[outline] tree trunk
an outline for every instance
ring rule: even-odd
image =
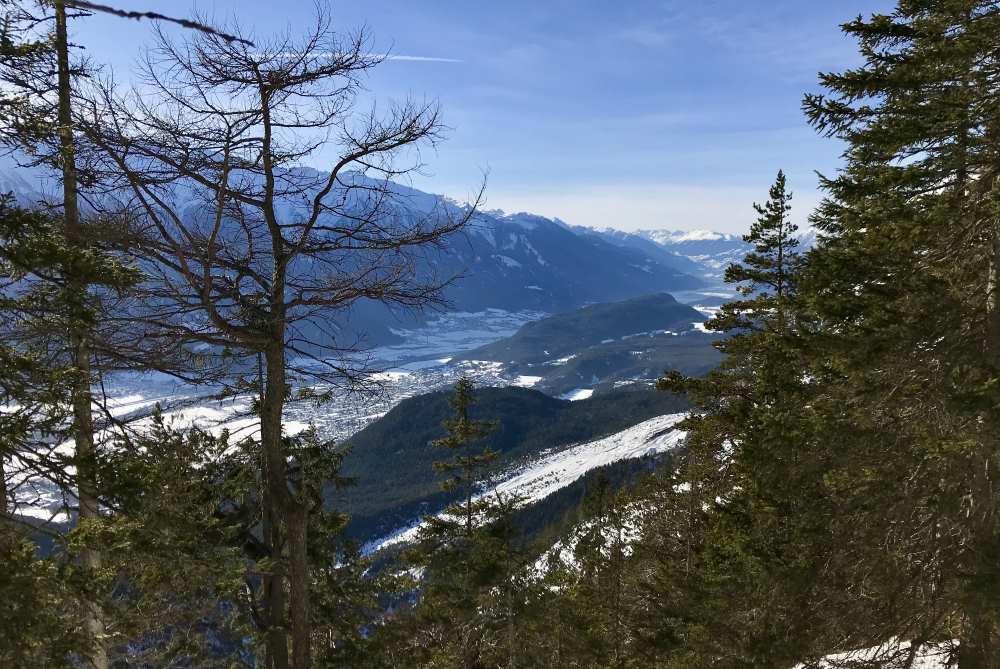
[[[997,365],[1000,360],[1000,275],[1000,230],[993,230],[992,234],[988,275],[986,317],[987,317],[986,344],[985,348],[988,361],[993,365]]]
[[[264,454],[267,508],[271,511],[271,548],[275,563],[267,606],[272,626],[268,636],[268,654],[274,669],[311,669],[310,573],[308,557],[308,510],[289,492],[287,465],[288,454],[282,438],[282,413],[286,395],[283,335],[265,353],[266,375],[265,393],[261,408],[261,446]],[[289,628],[291,632],[291,665],[289,665]],[[289,607],[290,629],[286,617],[286,600]],[[289,597],[285,598],[285,582],[287,581]]]
[[[6,479],[6,474],[4,460],[2,455],[0,455],[0,519],[6,519],[9,513],[8,498],[9,492]]]
[[[77,375],[73,382],[72,402],[73,408],[73,429],[79,500],[79,524],[99,516],[95,461],[94,425],[92,407],[89,334],[78,321],[79,314],[71,314],[68,338]],[[63,200],[66,237],[69,243],[79,248],[85,247],[86,242],[80,226],[77,188],[77,180],[71,110],[71,87],[69,63],[66,8],[63,0],[55,0],[58,79],[58,112],[60,151],[62,164]],[[89,662],[93,669],[105,669],[109,666],[105,636],[106,632],[99,603],[87,600],[82,613],[83,623],[90,640]],[[95,572],[101,565],[101,556],[99,552],[84,547],[80,556],[84,569]],[[86,286],[70,277],[67,289],[77,306],[82,306],[85,298]]]
[[[261,446],[264,464],[264,496],[265,513],[270,520],[270,531],[267,539],[273,563],[270,587],[265,597],[268,623],[267,645],[268,661],[273,669],[289,669],[285,585],[286,577],[284,532],[286,500],[288,496],[286,457],[281,438],[281,418],[285,393],[285,378],[283,348],[279,344],[265,351],[266,380],[260,411],[261,433]]]
[[[297,669],[311,669],[310,583],[307,547],[308,512],[304,506],[296,504],[288,515],[288,528],[290,563],[290,603],[292,632],[293,666]]]

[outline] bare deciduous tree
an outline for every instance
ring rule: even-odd
[[[366,106],[362,77],[384,59],[372,53],[366,34],[339,35],[322,9],[310,31],[300,38],[285,36],[253,46],[237,25],[225,30],[239,40],[204,32],[180,44],[158,31],[156,47],[146,53],[140,85],[124,93],[107,81],[81,125],[105,156],[106,175],[120,178],[118,186],[144,214],[124,238],[124,247],[146,272],[144,318],[162,338],[171,338],[179,345],[203,344],[232,355],[252,377],[258,364],[263,513],[262,528],[272,555],[260,595],[268,667],[305,669],[311,665],[308,541],[309,516],[318,509],[315,500],[304,499],[290,480],[295,448],[282,431],[282,414],[296,381],[352,388],[365,381],[365,361],[356,356],[356,342],[337,337],[336,320],[362,299],[408,309],[436,303],[451,277],[434,276],[420,259],[469,223],[483,191],[471,206],[408,206],[390,180],[420,168],[420,148],[435,145],[443,131],[437,104],[408,101],[380,110],[372,102]],[[322,161],[329,165],[325,172],[302,166]]]

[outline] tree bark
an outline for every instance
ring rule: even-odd
[[[288,669],[289,665],[285,586],[286,577],[283,532],[287,496],[287,465],[281,438],[281,416],[284,402],[285,386],[284,354],[282,346],[278,345],[265,351],[266,380],[265,389],[260,408],[261,444],[264,466],[264,501],[265,515],[269,520],[269,532],[265,538],[271,551],[272,571],[269,586],[264,594],[268,621],[267,646],[268,664],[271,669]]]
[[[88,519],[99,517],[92,406],[89,333],[77,320],[78,314],[70,314],[69,343],[76,373],[72,391],[73,422],[79,505],[78,523],[86,523]],[[86,247],[86,242],[80,226],[74,144],[71,110],[71,88],[68,47],[66,7],[63,0],[55,0],[57,65],[58,69],[58,129],[62,167],[63,197],[65,228],[68,242],[78,248]],[[106,631],[100,606],[96,601],[85,601],[82,614],[83,621],[90,643],[88,660],[93,669],[106,669],[109,665],[105,638]],[[99,552],[85,547],[80,556],[84,569],[93,572],[101,567],[101,556]],[[85,298],[86,286],[70,278],[68,289],[77,304],[82,305]]]
[[[0,519],[5,519],[8,515],[9,508],[8,503],[8,498],[9,492],[7,484],[4,459],[1,453],[0,456]]]
[[[290,566],[289,570],[293,660],[294,669],[311,669],[310,584],[307,545],[308,511],[304,506],[296,504],[288,515],[288,531]]]

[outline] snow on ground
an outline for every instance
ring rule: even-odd
[[[402,343],[374,348],[370,353],[375,360],[390,365],[432,360],[452,355],[456,352],[470,350],[514,334],[524,323],[547,316],[545,312],[529,311],[509,312],[493,308],[480,312],[451,312],[442,314],[422,327],[394,330],[394,334],[404,339]]]
[[[703,314],[708,318],[714,317],[718,314],[721,309],[720,307],[710,306],[696,304],[691,307]]]
[[[464,375],[484,386],[533,385],[531,378],[508,375],[501,363],[482,361],[450,362],[454,352],[471,349],[510,335],[527,322],[546,315],[540,312],[512,312],[490,309],[481,313],[444,313],[423,327],[396,332],[407,340],[402,344],[375,348],[371,353],[380,372],[374,378],[382,385],[379,394],[361,396],[338,393],[329,403],[297,402],[288,404],[284,424],[286,435],[294,435],[314,425],[322,438],[343,439],[381,417],[403,399],[451,386]],[[259,423],[250,410],[253,397],[244,394],[222,400],[214,397],[218,389],[192,386],[162,374],[118,374],[104,379],[106,395],[95,408],[95,414],[128,423],[131,429],[142,429],[157,405],[168,423],[177,428],[196,426],[216,434],[227,428],[234,440],[259,435]],[[58,522],[67,521],[66,511],[76,505],[74,497],[33,466],[29,458],[14,458],[7,463],[16,514]],[[73,451],[71,442],[48,447],[68,461]],[[96,437],[105,441],[113,436],[110,430],[102,430]],[[73,475],[73,468],[66,464],[65,473]],[[330,388],[316,386],[317,393]]]
[[[586,399],[592,396],[594,391],[593,389],[577,388],[559,396],[559,399],[575,401]]]
[[[874,663],[884,663],[879,666],[896,667],[908,666],[912,669],[947,669],[949,657],[955,647],[955,643],[927,644],[919,648],[912,664],[907,666],[906,661],[910,653],[911,642],[892,640],[878,647],[862,649],[828,656],[819,666],[823,669],[847,669],[851,667],[868,666]],[[800,664],[793,669],[802,669],[806,665]]]
[[[594,528],[595,520],[589,520],[574,527],[565,538],[556,542],[529,567],[529,578],[540,579],[554,567],[559,566],[577,570],[576,550],[580,540]],[[610,551],[617,545],[625,556],[631,555],[633,546],[642,539],[642,516],[645,510],[634,504],[622,510],[618,524],[603,526],[600,531],[602,541],[601,552],[606,556],[610,555]]]
[[[562,366],[566,364],[571,360],[577,357],[576,353],[568,356],[548,361],[542,364],[550,366]]]
[[[510,472],[498,482],[481,492],[478,497],[498,494],[519,497],[523,506],[534,503],[571,484],[591,470],[623,460],[670,451],[682,442],[687,433],[673,428],[686,414],[672,414],[654,418],[604,438],[572,446],[556,452],[546,454]],[[415,523],[366,545],[365,552],[371,553],[390,546],[415,540],[421,523]]]
[[[570,484],[591,470],[619,461],[673,450],[683,439],[686,433],[673,429],[674,425],[684,418],[686,414],[672,414],[651,419],[605,438],[571,447],[562,451],[542,457],[513,476],[498,484],[493,490],[505,494],[514,494],[526,497],[526,503],[535,502]]]

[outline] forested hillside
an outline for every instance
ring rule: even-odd
[[[334,496],[335,505],[352,516],[349,533],[364,540],[374,539],[407,525],[427,513],[435,513],[454,500],[454,495],[439,489],[440,475],[429,465],[441,458],[433,442],[444,435],[442,424],[448,416],[448,392],[437,392],[403,401],[382,418],[349,439],[350,452],[344,460],[343,474],[355,478],[357,483]],[[552,398],[536,390],[508,387],[479,389],[475,394],[476,402],[470,414],[471,418],[498,421],[497,429],[481,441],[483,447],[495,451],[499,457],[483,472],[484,480],[508,471],[540,454],[606,436],[656,416],[678,413],[687,408],[684,398],[654,392],[651,388],[630,389],[576,402]]]
[[[711,343],[717,338],[702,328],[707,316],[690,306],[681,304],[670,294],[654,294],[617,302],[591,305],[526,323],[513,335],[457,356],[459,360],[483,360],[503,362],[511,371],[533,380],[534,387],[556,396],[576,398],[609,391],[639,381],[652,382],[666,369],[677,369],[693,375],[703,375],[718,364],[721,356]]]

